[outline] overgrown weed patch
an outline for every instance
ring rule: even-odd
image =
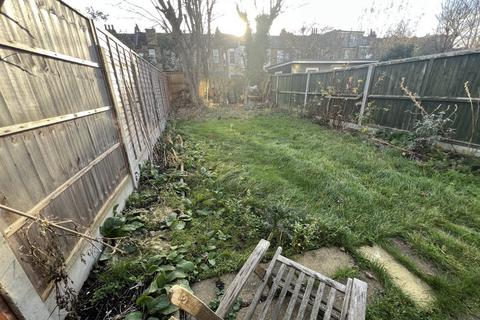
[[[360,269],[374,270],[384,287],[368,308],[368,319],[437,319],[454,318],[465,313],[478,314],[480,302],[478,283],[480,277],[479,248],[473,245],[480,240],[480,177],[473,172],[449,166],[439,171],[437,164],[417,162],[404,158],[398,150],[378,147],[363,136],[327,130],[306,120],[274,114],[245,117],[181,121],[170,132],[170,137],[180,134],[184,143],[181,149],[171,137],[166,143],[177,150],[178,160],[184,163],[185,172],[179,173],[177,162],[162,170],[154,166],[146,166],[142,172],[142,188],[130,198],[124,217],[140,211],[138,222],[144,224],[130,234],[134,241],[131,255],[127,257],[114,256],[100,263],[94,276],[94,284],[85,290],[102,293],[106,299],[122,294],[123,307],[119,308],[102,300],[92,301],[91,294],[84,296],[85,308],[102,302],[104,314],[112,309],[113,314],[132,312],[159,317],[167,307],[163,296],[168,283],[158,282],[159,273],[172,272],[178,263],[190,262],[194,268],[171,281],[191,281],[238,270],[260,238],[268,238],[274,247],[281,244],[288,255],[323,246],[343,246],[353,255]],[[393,237],[405,238],[414,251],[438,266],[439,274],[421,276],[434,290],[438,300],[431,310],[422,310],[392,284],[388,275],[380,267],[362,259],[354,250],[361,245],[384,242]],[[158,250],[149,250],[147,238],[159,240],[164,257],[151,264]],[[398,260],[416,273],[421,272],[398,252]],[[116,268],[123,269],[122,276],[102,279],[104,273],[115,272]],[[339,279],[357,270],[339,270]],[[137,301],[147,292],[153,300]],[[155,279],[157,288],[150,287]],[[164,270],[158,270],[163,266],[172,266]]]

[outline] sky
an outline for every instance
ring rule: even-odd
[[[436,16],[440,10],[442,0],[285,0],[285,6],[282,13],[274,23],[271,30],[272,35],[279,34],[282,29],[291,32],[299,33],[303,26],[310,28],[315,27],[321,30],[325,28],[351,30],[374,31],[381,36],[398,24],[402,20],[407,21],[410,28],[414,35],[421,36],[434,33],[436,24]],[[157,23],[146,17],[150,14],[156,14],[151,0],[63,0],[83,12],[90,6],[110,15],[106,23],[114,25],[116,30],[122,32],[132,32],[136,23],[141,29],[154,27],[160,32],[160,28]],[[271,0],[217,0],[215,14],[214,27],[218,27],[222,32],[239,35],[243,33],[245,27],[236,12],[236,4],[249,13],[249,18],[253,19],[257,14],[267,9]],[[141,11],[135,7],[143,8],[145,13],[143,16],[131,11]]]

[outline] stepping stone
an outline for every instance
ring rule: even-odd
[[[353,267],[355,264],[353,258],[347,253],[335,247],[325,247],[315,250],[306,252],[301,255],[294,256],[293,260],[305,266],[306,267],[323,274],[329,277],[333,276],[337,270],[344,268]]]
[[[434,300],[434,296],[430,287],[422,280],[408,270],[384,250],[378,246],[364,246],[359,249],[359,252],[367,259],[373,262],[376,262],[383,266],[397,286],[402,290],[414,301],[421,307],[427,307],[431,305]]]

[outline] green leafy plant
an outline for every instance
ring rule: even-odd
[[[315,233],[315,224],[308,224],[299,222],[295,222],[293,226],[292,243],[292,247],[300,252],[304,251],[312,246]]]
[[[136,299],[136,304],[142,309],[143,313],[150,316],[161,315],[169,315],[178,310],[177,307],[171,304],[168,298],[168,292],[173,285],[179,285],[191,290],[189,284],[189,280],[196,272],[196,267],[194,263],[185,259],[186,247],[174,247],[168,252],[163,252],[155,257],[158,259],[159,266],[156,269],[157,273],[153,280],[143,294]]]
[[[133,192],[129,197],[127,201],[126,207],[129,208],[144,208],[158,201],[158,194],[157,194],[152,190],[144,190],[137,192]]]
[[[100,228],[100,232],[104,237],[109,238],[117,238],[125,236],[131,233],[141,229],[144,227],[144,223],[142,222],[140,217],[133,215],[129,215],[125,216],[121,213],[117,213],[112,217],[107,218],[103,224]]]
[[[216,289],[215,291],[216,295],[214,299],[209,303],[209,306],[211,310],[217,310],[224,295],[225,291],[225,284],[221,281],[217,281],[216,284]],[[237,318],[237,314],[238,312],[241,308],[243,303],[241,298],[237,298],[232,306],[230,312],[223,318],[226,320],[234,320]]]
[[[191,215],[183,213],[184,212],[177,213],[179,212],[170,212],[172,213],[168,214],[164,221],[166,226],[171,230],[183,230],[185,227],[187,222],[191,221],[192,219]]]

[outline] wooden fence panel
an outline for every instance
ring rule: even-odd
[[[169,108],[165,75],[125,46],[112,35],[95,27],[91,21],[59,0],[5,0],[0,5],[0,204],[52,220],[65,222],[65,226],[92,234],[114,205],[113,199],[125,192],[127,181],[138,181],[140,164],[148,158],[153,145],[165,127]],[[33,288],[44,302],[51,295],[52,284],[41,268],[28,257],[29,240],[43,247],[38,228],[25,219],[7,211],[0,210],[0,229],[14,260],[9,268],[15,268],[16,262],[20,264]],[[69,266],[78,260],[82,241],[66,234],[60,243],[61,251]],[[40,315],[31,314],[22,316],[31,319],[40,319]],[[28,301],[24,300],[14,302],[27,307]]]
[[[127,164],[120,148],[120,141],[114,121],[111,103],[95,49],[94,37],[89,30],[90,21],[56,0],[41,1],[6,1],[2,9],[1,28],[7,32],[0,32],[0,55],[2,59],[0,66],[0,115],[0,197],[4,205],[57,221],[72,221],[81,229],[88,230],[99,213],[100,208],[127,174]],[[26,258],[27,238],[38,239],[37,232],[26,220],[7,212],[1,212],[0,224],[8,241],[39,295],[46,299],[51,289],[49,281],[38,267]],[[78,242],[78,238],[67,237],[62,244],[62,253],[68,258]]]
[[[456,110],[451,126],[455,132],[452,138],[456,142],[480,144],[480,134],[478,128],[480,124],[480,74],[478,70],[480,63],[480,50],[471,50],[398,60],[323,72],[311,73],[308,88],[304,80],[307,74],[280,75],[272,77],[272,83],[278,83],[278,88],[273,89],[278,105],[298,108],[302,103],[297,97],[301,89],[307,89],[307,96],[303,99],[303,108],[309,107],[311,113],[326,115],[341,113],[341,118],[346,121],[406,130],[412,130],[420,115],[414,104],[401,88],[401,83],[414,94],[428,112],[444,112],[448,114]],[[468,97],[465,86],[468,86],[472,99]],[[367,77],[371,69],[371,78]]]
[[[58,55],[64,55],[87,61],[98,63],[93,38],[89,30],[89,20],[79,14],[61,2],[56,0],[45,0],[41,1],[29,0],[23,0],[15,1],[7,0],[2,3],[2,13],[5,13],[0,20],[0,43],[4,44],[19,45],[34,49],[42,49]]]
[[[105,63],[115,97],[114,102],[119,120],[119,124],[122,136],[127,145],[127,155],[129,160],[131,173],[137,184],[140,174],[140,164],[147,159],[150,152],[165,126],[168,113],[168,102],[165,88],[166,80],[162,72],[148,63],[110,34],[97,28],[100,45],[104,53]]]

